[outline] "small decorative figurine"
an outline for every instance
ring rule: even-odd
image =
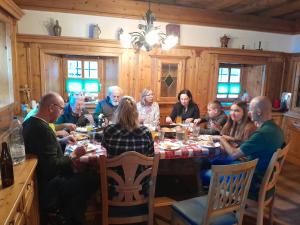
[[[99,24],[97,24],[93,26],[93,39],[100,39],[101,30],[100,29],[98,25]]]
[[[59,24],[58,20],[56,20],[56,23],[53,27],[54,36],[61,36],[61,31],[62,29],[60,25]]]
[[[228,47],[228,43],[230,39],[229,37],[224,34],[224,36],[220,38],[221,46],[223,48],[227,48]]]
[[[262,45],[261,41],[259,41],[259,45],[257,50],[261,50],[262,51],[264,49],[260,46]]]

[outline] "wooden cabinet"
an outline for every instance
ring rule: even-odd
[[[0,189],[0,225],[39,225],[39,217],[38,198],[36,178],[36,174],[35,171],[37,163],[37,159],[33,157],[28,157],[25,162],[19,165],[14,166],[14,171],[15,181],[13,185],[4,189]]]
[[[288,113],[284,118],[283,126],[285,137],[285,141],[290,144],[290,148],[287,157],[287,161],[297,165],[300,165],[300,150],[299,146],[300,142],[300,116],[299,118],[295,117],[291,117]]]
[[[276,124],[280,127],[282,127],[283,115],[283,113],[279,112],[273,112],[272,114],[272,118]]]

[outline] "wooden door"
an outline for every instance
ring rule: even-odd
[[[43,69],[44,75],[44,79],[42,79],[42,85],[43,89],[42,89],[44,94],[50,91],[53,91],[58,93],[63,96],[64,85],[62,71],[62,58],[59,56],[47,54],[44,54],[44,66],[44,71]]]

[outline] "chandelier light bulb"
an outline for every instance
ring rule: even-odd
[[[158,43],[159,43],[159,37],[158,30],[151,30],[150,32],[145,35],[145,39],[147,43],[151,46],[153,46]]]
[[[168,35],[170,36],[167,36],[162,45],[162,49],[165,50],[169,50],[175,46],[177,43],[178,45],[178,37],[173,35]]]

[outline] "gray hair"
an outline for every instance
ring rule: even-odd
[[[153,91],[150,89],[146,89],[146,88],[142,90],[141,95],[141,103],[144,107],[145,105],[145,99],[147,95],[151,92]]]
[[[118,86],[110,86],[109,88],[108,86],[107,94],[108,96],[112,94],[113,92],[117,90],[120,91],[121,95],[123,94],[123,90]]]

